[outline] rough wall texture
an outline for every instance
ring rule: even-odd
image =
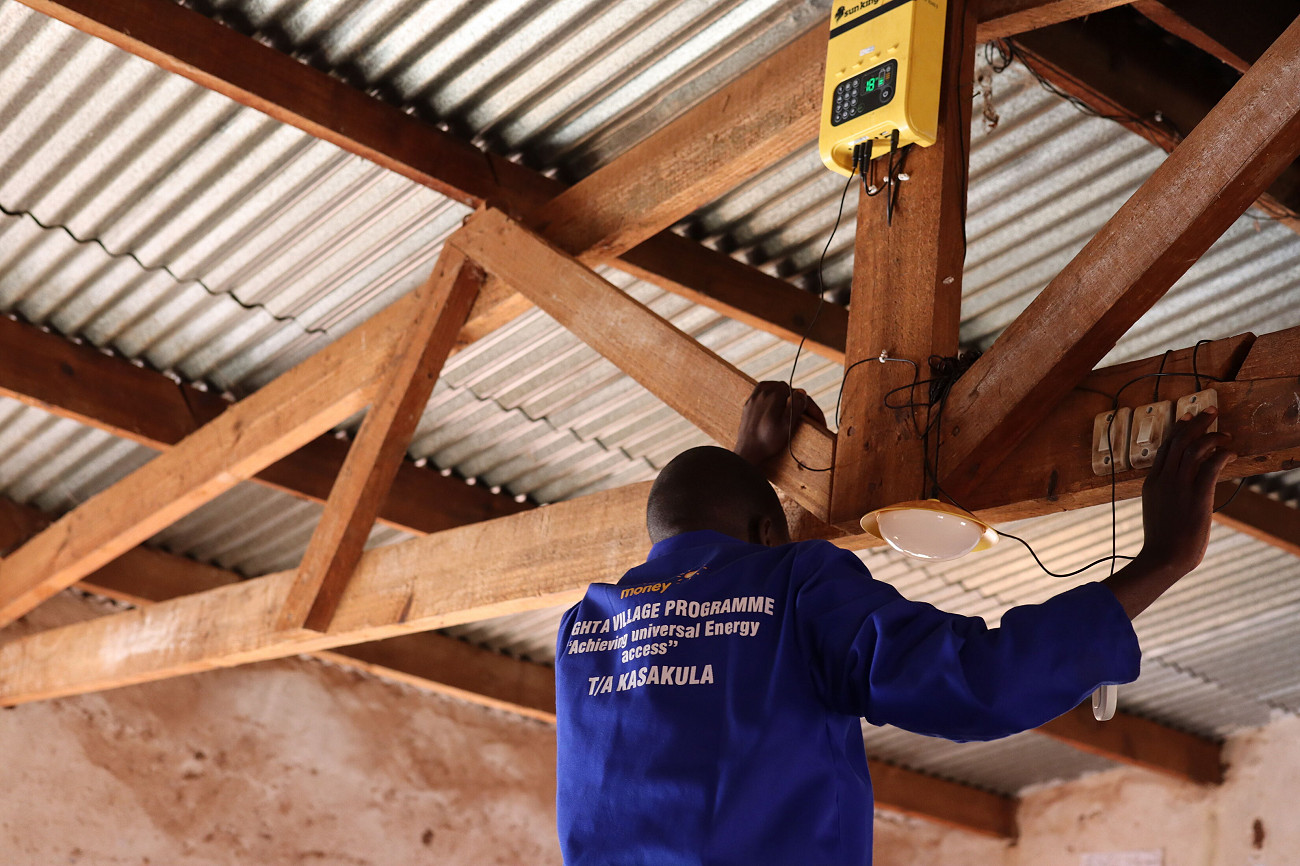
[[[934,823],[887,813],[877,813],[874,828],[873,866],[1008,866],[1009,843],[962,831],[953,830]]]
[[[1021,837],[1007,866],[1080,866],[1085,856],[1142,852],[1163,866],[1292,866],[1300,861],[1300,719],[1288,718],[1230,739],[1224,754],[1229,766],[1225,784],[1216,788],[1183,784],[1138,770],[1118,770],[1025,794],[1019,814]]]
[[[0,713],[0,862],[10,866],[65,864],[197,866],[201,864],[312,864],[345,866],[407,864],[559,864],[554,827],[554,732],[549,726],[396,685],[310,660],[285,660],[85,696],[22,706]]]

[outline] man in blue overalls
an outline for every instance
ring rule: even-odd
[[[1207,433],[1212,414],[1181,420],[1152,468],[1143,492],[1145,541],[1141,555],[1109,579],[1068,590],[1042,604],[1012,608],[991,631],[981,619],[954,615],[904,598],[887,583],[875,581],[857,557],[822,540],[791,544],[782,506],[758,466],[784,450],[792,425],[810,401],[781,383],[761,383],[747,402],[735,453],[714,447],[690,449],[665,466],[649,496],[647,523],[653,546],[646,561],[613,584],[597,584],[563,617],[557,643],[558,825],[567,866],[603,864],[765,864],[865,866],[871,862],[872,795],[859,720],[957,740],[993,739],[1033,728],[1074,707],[1101,684],[1130,682],[1138,676],[1140,652],[1130,620],[1202,559],[1207,544],[1214,484],[1230,455],[1227,435]]]

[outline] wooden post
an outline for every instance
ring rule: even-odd
[[[832,484],[831,523],[856,529],[858,519],[868,510],[891,503],[930,495],[922,487],[923,448],[914,423],[926,426],[926,410],[888,409],[883,403],[886,392],[913,382],[913,368],[905,363],[872,361],[882,353],[916,363],[920,380],[929,378],[928,359],[931,355],[950,356],[957,353],[963,263],[965,254],[964,223],[970,142],[971,83],[973,75],[976,3],[951,0],[947,27],[938,141],[928,148],[912,147],[905,166],[910,179],[902,183],[891,226],[886,219],[886,188],[875,197],[861,196],[859,201],[853,284],[846,351],[846,378]],[[913,395],[906,391],[893,395],[891,403],[924,402],[927,392],[924,386]]]

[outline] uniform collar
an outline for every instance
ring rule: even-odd
[[[647,557],[647,561],[653,560],[657,558],[693,548],[723,545],[749,545],[749,543],[716,531],[708,530],[702,530],[683,533],[661,540],[653,545]]]

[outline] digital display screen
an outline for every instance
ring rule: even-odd
[[[866,93],[872,93],[887,86],[888,82],[892,79],[892,69],[887,67],[879,71],[876,75],[866,78],[864,85],[864,89]]]

